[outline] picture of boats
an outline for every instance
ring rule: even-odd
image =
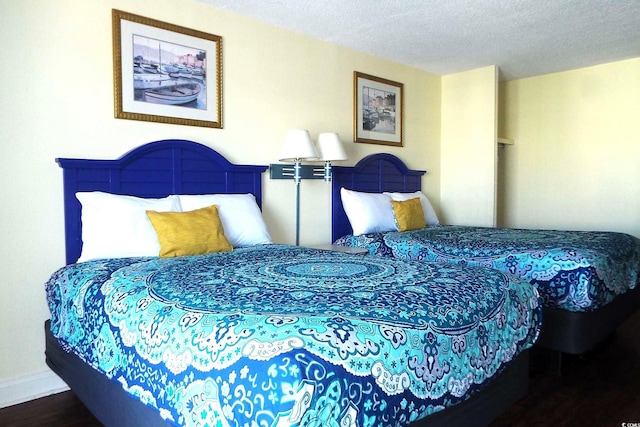
[[[135,101],[187,107],[206,110],[207,106],[206,91],[206,52],[177,44],[137,35],[133,35],[133,85]]]
[[[362,86],[362,109],[363,113],[362,126],[362,130],[391,134],[396,133],[396,102],[395,93],[372,87]]]

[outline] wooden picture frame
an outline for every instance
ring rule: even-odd
[[[114,78],[114,105],[116,118],[186,125],[222,128],[222,37],[113,9],[112,13]]]
[[[355,71],[354,76],[354,142],[386,145],[403,147],[403,84],[382,78]]]

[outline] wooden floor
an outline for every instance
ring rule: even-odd
[[[619,427],[626,423],[640,423],[640,310],[619,327],[615,333],[595,348],[582,356],[562,355],[562,372],[560,376],[553,367],[557,365],[557,355],[546,352],[533,352],[529,391],[527,395],[491,424],[491,427],[507,427],[552,426],[556,427],[591,426],[603,426]]]
[[[625,423],[640,423],[640,311],[620,327],[616,333],[592,351],[580,357],[564,355],[562,359],[562,376],[557,373],[556,355],[536,351],[532,356],[532,368],[529,394],[491,424],[491,427],[566,426],[621,426]],[[97,427],[101,425],[71,392],[66,392],[0,410],[0,427]]]

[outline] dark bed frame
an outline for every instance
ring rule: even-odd
[[[261,207],[262,197],[262,175],[268,166],[235,165],[229,162],[221,155],[210,148],[192,141],[174,139],[152,142],[139,147],[114,160],[55,159],[64,172],[64,194],[66,257],[67,265],[76,262],[82,250],[81,206],[75,196],[77,191],[100,191],[142,197],[165,197],[172,194],[239,193],[253,193]],[[116,427],[157,427],[170,425],[158,413],[126,393],[117,382],[112,381],[85,363],[77,356],[62,349],[57,339],[52,336],[48,320],[45,324],[46,348],[45,352],[47,365],[65,381],[77,396],[104,425]],[[528,351],[525,351],[483,390],[462,403],[434,414],[414,423],[411,427],[430,426],[482,426],[489,423],[527,393],[528,385]]]
[[[543,325],[537,345],[549,349],[572,354],[583,354],[610,334],[640,306],[640,289],[636,288],[617,298],[606,306],[592,312],[575,312],[554,308],[545,308],[543,312]],[[426,171],[409,169],[399,157],[386,153],[380,153],[366,156],[353,167],[334,166],[332,178],[332,242],[342,236],[353,233],[342,204],[340,193],[341,187],[356,191],[369,192],[412,192],[421,190],[421,179]]]

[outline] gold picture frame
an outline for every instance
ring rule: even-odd
[[[116,118],[216,128],[222,128],[222,37],[113,9],[112,14],[114,78],[114,106]]]
[[[354,76],[354,142],[386,145],[403,147],[403,84],[397,82],[355,71]]]

